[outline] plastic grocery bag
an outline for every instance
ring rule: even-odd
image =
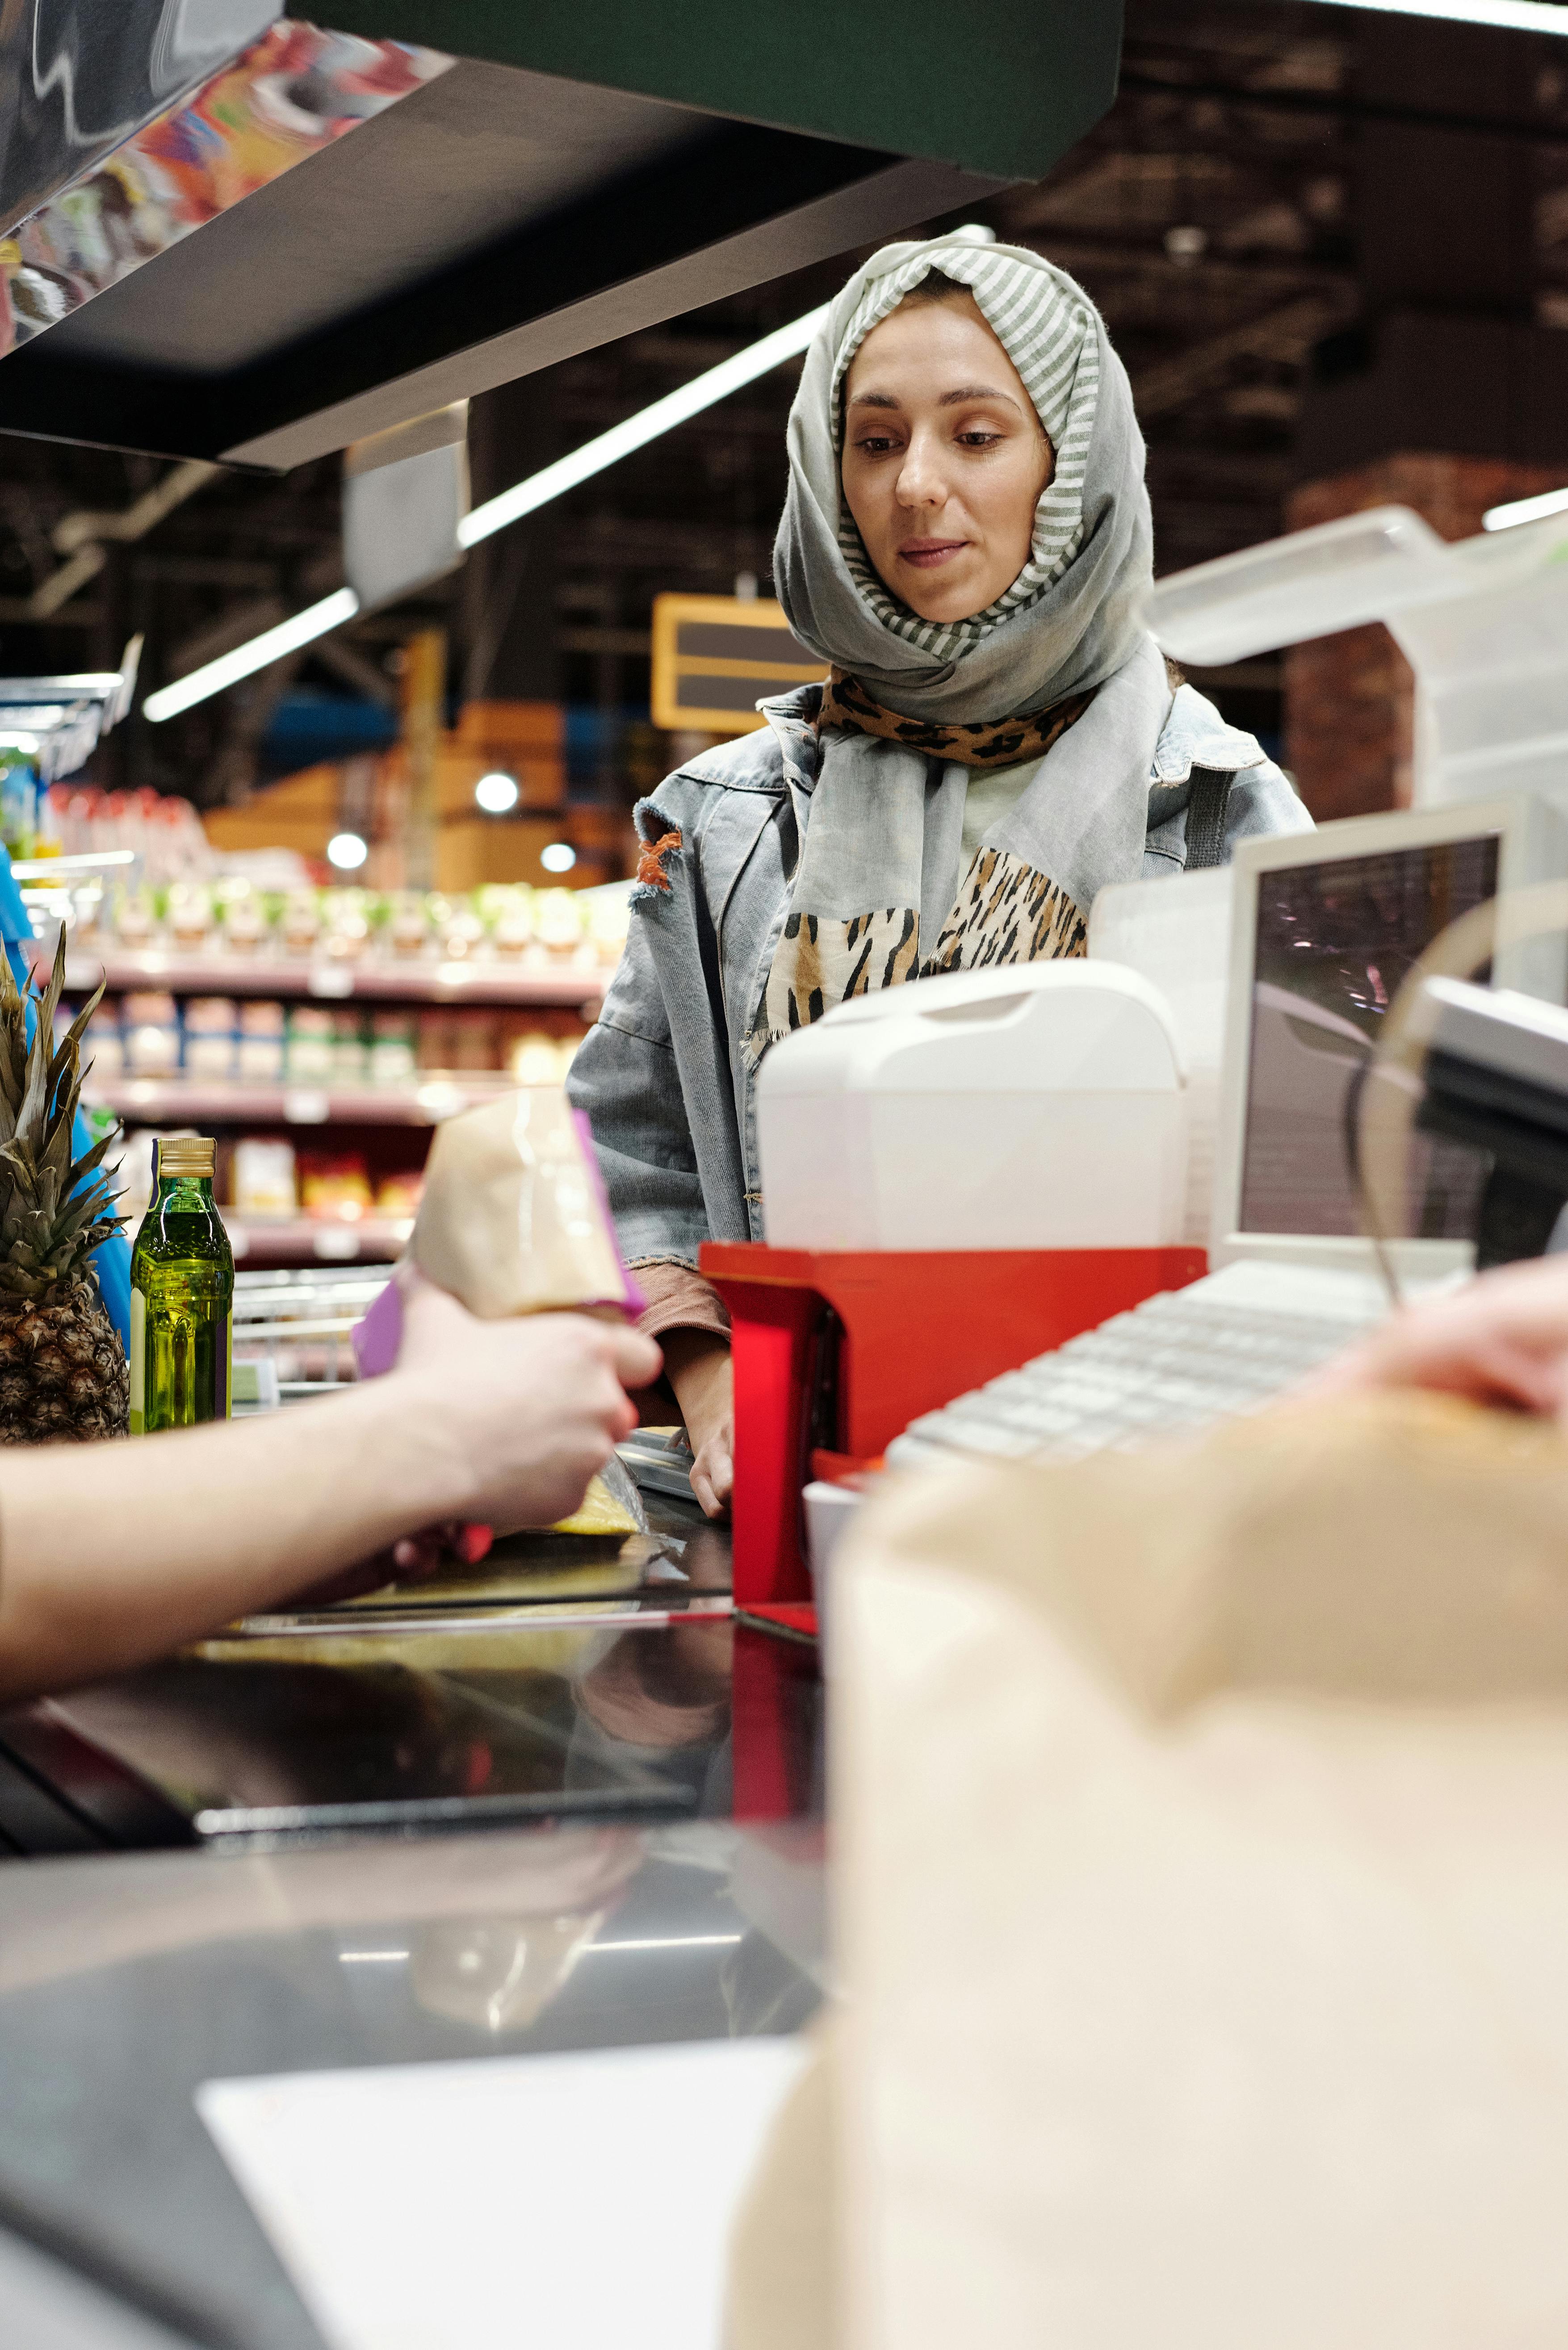
[[[840,2008],[825,2085],[802,2085],[752,2191],[732,2262],[732,2350],[1545,2350],[1568,2330],[1568,1446],[1552,1428],[1433,1398],[1363,1396],[1244,1423],[1187,1448],[898,1481],[864,1514],[836,1562],[833,1753]],[[821,2275],[829,2264],[836,2326],[823,2327]],[[780,2278],[803,2280],[793,2314]]]

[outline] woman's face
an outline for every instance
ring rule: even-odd
[[[1054,456],[1023,380],[971,296],[961,300],[901,305],[867,336],[853,359],[845,386],[844,493],[871,561],[888,588],[923,619],[950,623],[982,612],[1012,586],[1029,558],[1035,504],[1053,475]]]

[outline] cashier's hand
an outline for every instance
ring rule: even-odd
[[[669,1378],[680,1405],[694,1461],[690,1478],[694,1494],[708,1516],[717,1518],[728,1513],[733,1484],[733,1382],[729,1341],[694,1329],[676,1328],[664,1334],[664,1351]]]
[[[1449,1392],[1479,1403],[1568,1420],[1568,1256],[1504,1266],[1480,1276],[1459,1291],[1405,1310],[1293,1392],[1302,1397],[1375,1387],[1417,1387]]]
[[[419,1275],[403,1274],[404,1332],[396,1368],[380,1383],[410,1442],[428,1441],[436,1447],[439,1471],[452,1475],[451,1508],[431,1515],[460,1515],[504,1530],[552,1524],[576,1509],[589,1481],[638,1421],[624,1388],[649,1385],[661,1370],[660,1349],[641,1333],[607,1320],[563,1313],[483,1322]]]

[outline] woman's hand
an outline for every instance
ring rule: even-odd
[[[1332,1362],[1293,1394],[1303,1397],[1370,1387],[1418,1387],[1452,1393],[1477,1402],[1544,1416],[1568,1417],[1568,1257],[1499,1267],[1457,1291],[1397,1313],[1388,1323]]]
[[[451,1461],[460,1492],[451,1511],[504,1530],[552,1524],[576,1509],[588,1482],[637,1421],[624,1388],[647,1385],[659,1375],[661,1354],[652,1340],[620,1324],[583,1315],[551,1314],[493,1321],[478,1321],[445,1293],[420,1277],[404,1275],[403,1336],[396,1368],[379,1386],[383,1405],[406,1421],[410,1444],[433,1439]]]
[[[693,1329],[672,1329],[663,1335],[664,1357],[670,1381],[680,1405],[694,1460],[691,1479],[693,1493],[710,1518],[726,1513],[733,1488],[733,1394],[732,1367],[729,1340]]]

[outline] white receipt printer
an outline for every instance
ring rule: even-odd
[[[1186,1105],[1182,1057],[1171,1015],[1158,988],[1115,962],[1074,960],[949,973],[853,999],[773,1048],[758,1074],[758,1131],[766,1238],[770,1245],[837,1251],[1149,1247],[1180,1243],[1186,1166]]]

